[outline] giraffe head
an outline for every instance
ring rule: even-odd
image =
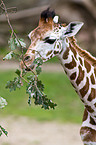
[[[25,68],[26,70],[26,66],[31,68],[32,70],[34,67],[34,62],[33,64],[35,58],[41,57],[41,58],[43,61],[44,62],[59,54],[62,50],[63,49],[64,49],[69,46],[68,41],[68,39],[66,38],[74,36],[79,31],[83,24],[82,22],[72,22],[68,24],[70,25],[60,24],[58,22],[58,16],[55,16],[55,12],[54,11],[50,11],[49,8],[48,9],[42,12],[40,18],[38,27],[29,33],[29,35],[28,35],[31,40],[31,44],[28,49],[24,56],[24,60],[22,61],[21,62],[21,68]]]

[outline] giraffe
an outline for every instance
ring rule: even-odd
[[[38,27],[32,31],[28,35],[31,40],[31,44],[26,52],[24,56],[24,60],[20,63],[22,69],[25,69],[26,71],[31,70],[27,67],[34,69],[34,65],[35,66],[33,62],[35,58],[41,57],[43,61],[44,62],[50,59],[56,55],[59,59],[70,81],[81,100],[84,105],[85,109],[84,112],[82,125],[80,131],[81,138],[84,144],[85,145],[96,145],[96,58],[91,55],[90,53],[85,50],[81,49],[77,44],[76,39],[73,37],[76,35],[83,25],[83,22],[72,22],[67,25],[65,24],[60,24],[58,21],[58,16],[56,16],[54,11],[53,11],[48,8],[48,9],[42,12],[40,18]]]

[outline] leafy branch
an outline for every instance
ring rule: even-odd
[[[13,58],[18,59],[20,62],[22,59],[23,63],[28,70],[29,68],[32,74],[28,76],[27,75],[27,80],[26,77],[27,73],[26,71],[21,69],[21,70],[18,69],[14,72],[18,75],[12,80],[7,82],[6,87],[6,89],[9,89],[11,93],[11,91],[16,91],[17,88],[19,88],[23,87],[23,82],[26,82],[26,92],[28,95],[28,104],[31,105],[32,97],[34,100],[34,104],[37,105],[41,105],[41,108],[48,109],[52,108],[53,109],[58,105],[54,103],[53,104],[52,100],[48,99],[47,95],[45,94],[44,93],[44,85],[40,79],[39,81],[38,74],[39,76],[42,70],[41,67],[43,63],[41,56],[38,58],[34,60],[35,67],[36,65],[34,72],[32,69],[25,65],[23,57],[24,55],[24,48],[26,48],[26,45],[23,39],[22,38],[18,38],[17,34],[13,28],[10,21],[8,14],[8,10],[12,8],[6,8],[6,7],[5,3],[1,0],[1,2],[0,7],[4,14],[5,14],[6,18],[7,21],[10,29],[10,37],[8,43],[10,50],[10,52],[2,59],[5,60],[11,60]],[[8,104],[7,103],[6,100],[1,97],[0,98],[0,108],[6,107],[4,106]],[[0,136],[4,133],[7,137],[8,133],[0,124]],[[17,53],[18,47],[21,51],[22,52]]]
[[[26,83],[26,93],[29,95],[28,104],[31,105],[31,98],[35,99],[34,100],[35,105],[41,105],[42,108],[47,109],[52,108],[54,109],[56,105],[56,104],[51,101],[53,100],[48,99],[46,94],[44,94],[44,85],[41,80],[38,79],[38,76],[41,72],[42,71],[41,66],[43,63],[41,56],[38,58],[33,62],[35,65],[36,66],[34,71],[29,67],[25,65],[23,57],[24,55],[23,51],[26,46],[26,45],[23,39],[18,37],[16,33],[11,24],[8,14],[7,9],[3,1],[4,0],[1,0],[1,2],[0,6],[5,12],[6,19],[10,28],[11,35],[9,40],[8,42],[10,50],[10,51],[3,59],[3,60],[7,59],[8,60],[14,58],[16,59],[19,58],[19,60],[22,60],[26,68],[31,69],[29,70],[33,73],[31,74],[33,75],[27,76],[27,79],[25,79],[27,72],[24,71],[26,70],[16,70],[17,77],[15,77],[12,81],[8,81],[5,87],[11,91],[16,90],[16,88],[20,88],[19,89],[23,86],[23,81],[27,82]],[[21,55],[15,51],[18,48],[20,48],[21,52]]]
[[[26,93],[27,93],[29,97],[28,102],[29,105],[31,105],[31,98],[35,99],[34,100],[34,104],[37,105],[41,105],[41,108],[48,109],[52,108],[54,109],[56,105],[56,104],[51,101],[53,100],[48,99],[46,94],[44,94],[44,85],[41,80],[38,79],[38,75],[40,74],[41,70],[41,66],[43,62],[41,58],[37,58],[36,60],[35,58],[34,64],[38,65],[36,67],[36,71],[34,76],[34,74],[27,76],[27,79],[23,78],[26,76],[27,72],[26,73],[24,69],[22,73],[22,78],[21,75],[21,71],[17,69],[15,73],[19,76],[17,77],[15,77],[13,81],[8,81],[6,85],[6,88],[10,90],[11,91],[16,90],[16,88],[21,88],[22,86],[22,81],[25,81],[26,83]]]

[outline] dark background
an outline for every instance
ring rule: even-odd
[[[92,53],[95,57],[96,55],[96,50],[95,46],[96,44],[96,0],[4,0],[5,4],[6,4],[7,8],[14,7],[16,7],[17,10],[16,13],[11,13],[13,12],[9,10],[9,13],[10,19],[14,29],[18,32],[18,36],[24,38],[24,39],[27,44],[27,48],[30,44],[30,41],[27,36],[30,31],[36,27],[37,27],[40,15],[40,13],[44,10],[49,7],[51,7],[51,9],[55,10],[56,14],[60,16],[60,20],[59,21],[63,23],[67,23],[67,24],[72,21],[80,21],[84,22],[84,25],[79,33],[76,37],[80,46],[85,49]],[[4,15],[2,10],[0,8],[0,48],[7,48],[8,44],[8,39],[10,35],[9,32],[9,27],[6,21],[5,15]]]

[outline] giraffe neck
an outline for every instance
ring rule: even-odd
[[[94,117],[96,121],[96,59],[90,55],[87,51],[83,50],[77,45],[75,40],[74,38],[70,38],[69,41],[69,47],[64,48],[64,49],[59,56],[58,56],[65,71],[73,86],[80,97],[81,100],[84,104],[86,108],[92,117]]]

